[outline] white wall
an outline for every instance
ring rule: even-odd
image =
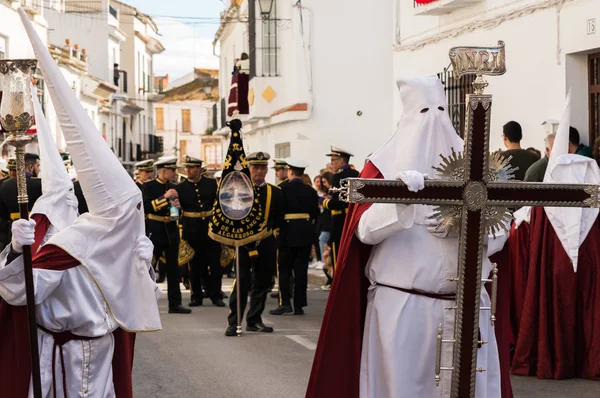
[[[307,171],[312,177],[330,161],[325,155],[329,153],[330,145],[339,146],[355,154],[351,162],[360,167],[368,155],[380,147],[393,131],[393,54],[391,49],[393,40],[392,2],[388,0],[372,0],[367,7],[363,1],[345,2],[343,6],[331,1],[307,0],[303,3],[304,37],[300,32],[300,18],[299,9],[291,6],[289,2],[279,2],[279,18],[292,20],[288,28],[279,28],[278,44],[282,48],[279,57],[281,76],[277,78],[255,78],[250,85],[255,87],[256,108],[266,107],[268,113],[298,103],[307,102],[312,105],[307,120],[290,122],[262,128],[260,121],[250,126],[251,131],[245,134],[244,139],[248,152],[263,150],[274,156],[276,145],[289,142],[291,146],[291,155],[305,159],[310,165]],[[278,92],[273,104],[267,104],[261,96],[262,88],[270,85]],[[229,44],[224,42],[221,49],[228,48]],[[224,70],[230,73],[230,65]],[[309,78],[312,74],[312,86]]]
[[[474,45],[478,46],[495,45],[499,39],[506,42],[507,73],[503,76],[486,78],[491,84],[486,91],[494,95],[491,130],[491,149],[502,148],[502,125],[510,120],[516,120],[522,125],[524,134],[523,147],[532,146],[542,150],[544,132],[540,124],[547,119],[560,119],[563,110],[564,100],[569,87],[573,87],[573,104],[571,122],[579,131],[583,142],[588,142],[587,84],[586,51],[600,51],[600,33],[586,35],[587,20],[594,17],[600,21],[600,9],[596,0],[577,0],[563,5],[559,12],[553,7],[517,18],[506,20],[497,27],[482,29],[430,44],[416,50],[409,49],[396,51],[394,57],[394,74],[396,78],[428,75],[440,72],[449,64],[448,51],[453,46]],[[406,46],[428,37],[434,37],[440,31],[475,23],[492,15],[499,20],[506,19],[506,13],[512,9],[539,2],[526,1],[512,2],[509,9],[502,9],[483,15],[476,13],[481,11],[481,6],[463,10],[460,15],[471,13],[471,19],[465,18],[460,23],[444,24],[450,17],[443,18],[414,16],[412,12],[412,1],[399,0],[402,4],[400,21],[402,31],[406,32],[405,39],[401,44]],[[431,22],[432,18],[439,23],[438,29],[417,38],[409,38],[418,31],[424,31]],[[483,2],[491,8],[499,3],[510,3],[506,1],[495,0]],[[395,117],[401,116],[397,96]]]
[[[0,35],[7,40],[7,53],[4,58],[16,59],[29,58],[35,58],[29,39],[26,33],[17,11],[4,3],[0,3]],[[47,23],[41,16],[37,15],[33,20],[35,29],[44,44],[47,44]]]
[[[59,47],[65,47],[65,39],[71,39],[71,45],[79,44],[79,49],[86,49],[88,60],[88,73],[112,84],[112,64],[108,65],[112,55],[112,48],[109,48],[109,29],[113,28],[108,26],[108,13],[81,14],[71,13],[60,13],[48,10],[46,14],[49,24],[52,28],[49,32],[49,43]]]

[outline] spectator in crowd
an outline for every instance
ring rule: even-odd
[[[310,176],[308,174],[304,174],[302,175],[302,179],[304,183],[304,184],[312,187],[312,182]]]
[[[322,255],[322,261],[326,262],[325,256],[327,244],[330,238],[331,226],[331,211],[327,209],[322,208],[322,212],[318,221],[319,241],[319,248]],[[329,172],[326,172],[321,175],[321,182],[322,190],[320,196],[326,198],[330,198],[328,191],[333,185],[333,173]],[[318,269],[323,269],[325,274],[327,277],[327,281],[325,284],[325,289],[330,286],[332,281],[331,274],[326,271],[323,267],[323,263],[315,268]]]
[[[501,153],[507,160],[510,156],[510,165],[514,168],[519,168],[515,172],[515,179],[522,181],[524,180],[526,172],[532,164],[539,160],[539,156],[527,150],[521,148],[520,142],[522,139],[522,129],[519,123],[515,121],[510,121],[503,126],[503,136],[504,144],[507,150]]]
[[[571,126],[569,130],[569,153],[573,154],[577,154],[586,157],[593,158],[593,152],[592,148],[581,143],[580,142],[580,137],[579,133],[577,129]]]
[[[544,140],[545,144],[545,156],[537,161],[526,171],[524,181],[529,182],[543,182],[543,181],[548,164],[549,158],[554,142],[555,138],[555,134],[551,134],[546,136]]]
[[[536,154],[537,157],[541,159],[541,152],[537,149],[533,147],[529,147],[528,149],[527,147],[527,151],[531,151],[529,152]]]
[[[313,180],[314,187],[319,195],[320,196],[322,196],[322,186],[321,179],[322,179],[321,175],[317,175]]]

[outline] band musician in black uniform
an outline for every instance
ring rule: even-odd
[[[154,161],[151,159],[145,160],[134,164],[137,173],[137,177],[135,181],[137,186],[141,190],[144,183],[151,181],[154,177]]]
[[[304,314],[303,307],[307,305],[307,278],[309,259],[312,245],[316,240],[316,220],[320,214],[318,194],[314,189],[303,182],[302,178],[305,168],[309,166],[305,161],[293,158],[287,158],[289,182],[282,187],[284,209],[283,220],[280,230],[279,269],[279,278],[280,298],[279,307],[270,311],[270,315],[281,315],[293,312],[295,316]],[[293,310],[290,304],[290,294],[292,275],[294,283]]]
[[[274,164],[272,169],[274,169],[277,181],[276,184],[280,188],[288,182],[288,175],[287,164],[285,160],[279,159],[273,159]]]
[[[328,243],[331,248],[332,258],[332,263],[335,273],[336,262],[344,224],[349,204],[339,199],[339,193],[333,193],[331,199],[319,198],[324,208],[330,210],[331,216],[331,235]],[[333,185],[334,188],[339,188],[341,180],[348,178],[358,177],[359,172],[351,168],[349,164],[350,159],[353,155],[347,151],[337,147],[331,146],[331,152],[325,156],[330,156],[334,174]]]
[[[272,169],[274,170],[276,178],[276,185],[281,188],[288,183],[288,173],[287,164],[284,159],[273,159],[273,165]],[[277,291],[278,292],[274,292],[269,295],[273,298],[279,298],[281,292]],[[272,290],[274,286],[274,282],[277,277],[278,279],[278,265],[271,289]]]
[[[189,276],[191,291],[191,298],[190,307],[203,305],[204,295],[211,299],[212,303],[220,308],[225,306],[221,295],[222,275],[220,264],[220,245],[208,236],[208,225],[211,219],[213,205],[216,199],[217,183],[215,179],[207,177],[202,174],[202,160],[186,155],[184,165],[187,177],[176,187],[182,211],[181,223],[183,228],[183,238],[194,250],[195,254],[189,265]],[[206,290],[204,294],[202,288],[203,284]]]
[[[148,235],[154,246],[154,255],[156,262],[164,251],[166,262],[166,271],[168,290],[169,313],[189,314],[192,310],[181,305],[180,274],[178,263],[180,235],[176,220],[170,217],[170,206],[180,207],[177,192],[173,183],[177,177],[176,157],[166,157],[154,163],[157,170],[157,178],[143,184],[142,189],[146,219],[146,226]]]
[[[16,220],[20,218],[20,209],[17,197],[18,195],[17,182],[17,178],[9,178],[0,185],[0,219],[3,220],[2,225],[3,230],[2,234],[7,240],[3,243],[5,247],[12,238],[11,229],[12,221]],[[29,203],[28,204],[29,212],[37,200],[42,194],[42,183],[38,176],[40,169],[40,159],[39,155],[31,153],[25,153],[26,182]],[[16,163],[14,163],[15,167],[14,171],[16,174]],[[11,167],[9,163],[9,173]]]
[[[247,156],[250,170],[251,178],[257,189],[264,219],[267,223],[269,234],[266,238],[243,247],[239,249],[240,274],[236,276],[236,281],[229,300],[230,313],[228,319],[228,326],[225,333],[226,336],[236,336],[237,312],[237,298],[236,289],[241,288],[241,310],[243,315],[245,308],[249,289],[251,293],[250,306],[246,319],[246,331],[251,331],[269,333],[274,331],[273,327],[263,324],[261,316],[265,307],[267,295],[270,290],[277,263],[277,241],[273,233],[278,229],[282,214],[283,206],[281,190],[276,186],[266,183],[265,179],[268,169],[269,154],[264,152],[257,152]]]

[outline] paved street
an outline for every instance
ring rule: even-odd
[[[191,316],[167,314],[166,297],[159,301],[164,331],[158,333],[140,334],[137,339],[134,373],[134,390],[137,397],[144,398],[222,398],[237,398],[272,397],[299,398],[304,396],[320,325],[328,293],[311,286],[306,314],[301,317],[289,316],[277,317],[269,315],[267,311],[276,306],[276,300],[269,297],[264,322],[275,326],[276,332],[272,334],[245,333],[241,338],[227,338],[223,335],[228,309],[215,307],[211,305],[195,308]],[[581,380],[557,381],[543,381],[533,378],[513,377],[513,387],[517,398],[541,397],[548,398],[596,398],[600,396],[600,383]],[[231,279],[224,279],[224,290],[229,291]],[[188,302],[189,292],[184,291],[184,304]]]

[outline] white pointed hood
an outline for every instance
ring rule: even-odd
[[[105,298],[112,316],[120,327],[129,331],[148,331],[161,329],[161,325],[155,293],[158,288],[149,275],[150,259],[139,257],[136,249],[146,242],[144,226],[144,213],[141,193],[102,137],[76,97],[38,36],[22,8],[18,10],[32,45],[51,97],[70,153],[77,171],[80,183],[90,211],[81,216],[69,227],[53,236],[48,242],[62,248],[86,267]]]
[[[73,207],[72,204],[76,204],[77,200],[74,193],[73,185],[54,141],[50,133],[49,127],[42,110],[37,94],[37,89],[33,87],[32,92],[40,157],[43,163],[41,168],[42,190],[43,195],[36,201],[32,209],[32,214],[44,214],[55,228],[59,231],[63,230],[74,222],[77,217],[77,206]]]
[[[437,173],[433,168],[442,162],[440,155],[450,156],[452,148],[457,152],[461,152],[463,148],[463,141],[457,134],[449,118],[447,102],[441,81],[434,76],[398,80],[397,85],[400,91],[402,114],[396,132],[387,143],[369,158],[386,179],[393,179],[400,171],[415,170],[433,177]],[[431,215],[432,209],[426,210],[426,206],[415,206],[419,209],[416,213],[415,222],[422,224],[424,217]]]
[[[566,106],[558,128],[544,179],[545,183],[593,184],[600,185],[600,170],[595,160],[582,156],[568,153],[569,139],[571,96],[569,91],[566,102]],[[577,271],[579,247],[586,238],[598,216],[600,210],[596,208],[569,208],[545,207],[544,209],[562,245],[572,262],[575,272]]]
[[[434,167],[441,163],[440,155],[449,156],[453,147],[456,152],[461,152],[463,148],[463,141],[457,134],[449,118],[447,102],[441,81],[435,76],[398,80],[397,85],[399,89],[402,108],[402,114],[396,132],[389,141],[368,159],[376,166],[386,179],[393,179],[398,172],[409,170],[415,170],[433,177],[435,173]]]

